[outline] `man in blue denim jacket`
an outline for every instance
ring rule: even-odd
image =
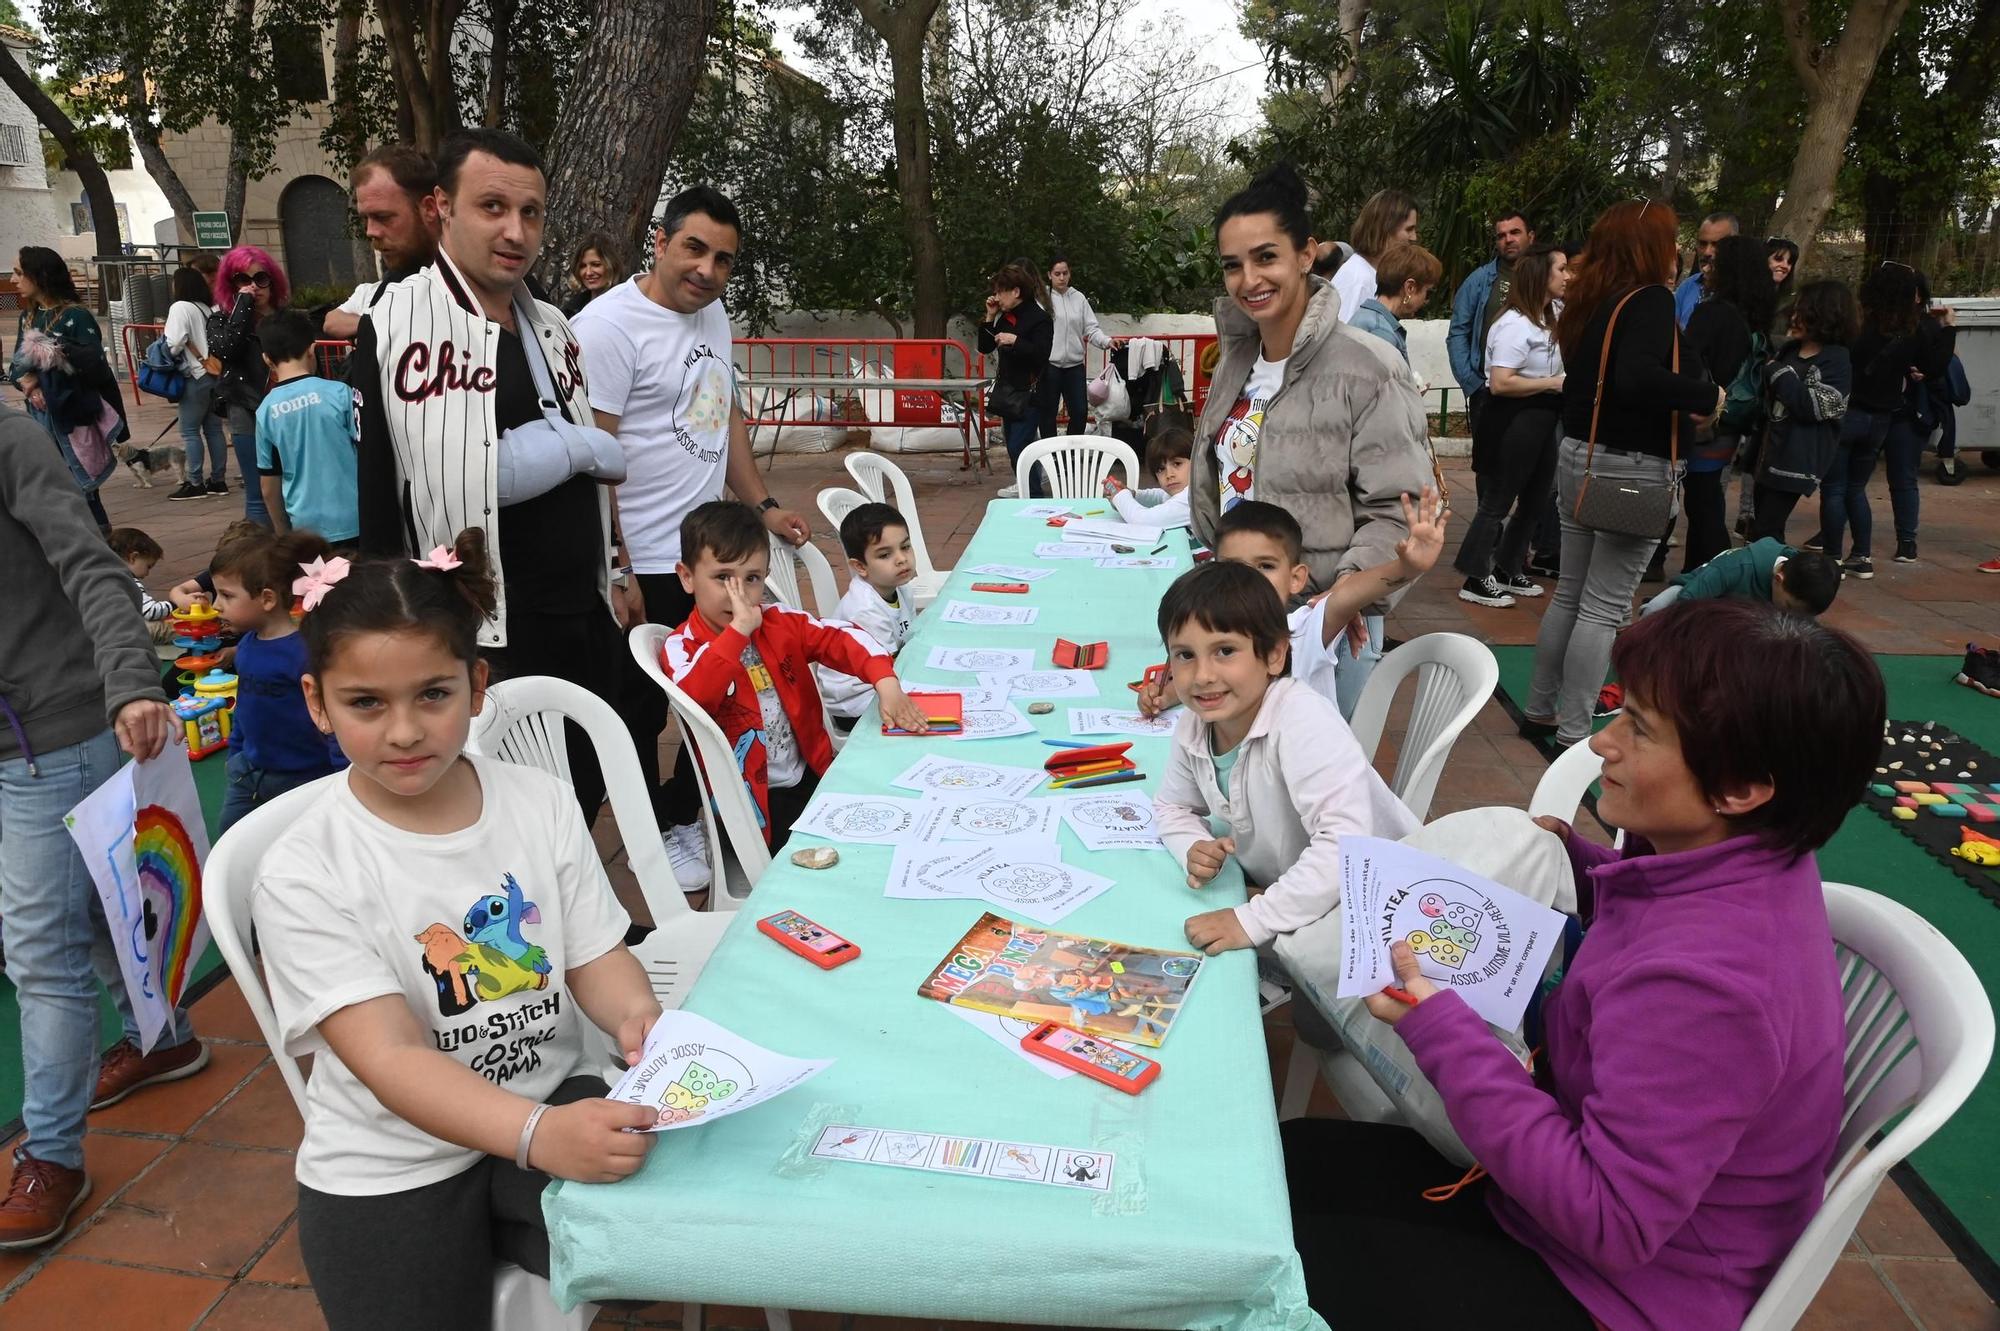
[[[1469,422],[1476,428],[1478,414],[1485,403],[1487,385],[1484,367],[1486,334],[1503,309],[1515,259],[1536,241],[1533,227],[1519,210],[1506,210],[1493,223],[1496,258],[1470,273],[1455,293],[1446,343],[1452,375],[1466,397]]]

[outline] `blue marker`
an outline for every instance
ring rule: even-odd
[[[1095,747],[1092,743],[1088,742],[1054,739],[1045,739],[1041,742],[1048,746],[1077,749]]]

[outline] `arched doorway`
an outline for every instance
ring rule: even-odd
[[[345,191],[334,181],[321,176],[303,176],[291,182],[281,194],[280,209],[285,268],[293,287],[332,286],[347,287],[357,283],[353,246],[348,231],[348,201]]]

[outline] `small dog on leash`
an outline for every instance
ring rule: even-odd
[[[121,460],[133,477],[133,488],[152,488],[155,483],[151,474],[172,467],[176,469],[178,482],[184,485],[188,479],[186,448],[180,445],[164,445],[156,442],[152,447],[137,447],[127,444],[119,445]]]

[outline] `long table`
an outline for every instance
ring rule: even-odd
[[[882,895],[892,850],[848,844],[832,870],[806,871],[781,851],[708,962],[684,1006],[784,1055],[838,1060],[815,1080],[766,1104],[705,1126],[661,1134],[641,1172],[615,1185],[554,1184],[544,1195],[559,1300],[651,1299],[1026,1325],[1324,1329],[1309,1306],[1294,1246],[1252,952],[1209,959],[1157,1057],[1163,1072],[1145,1092],[1131,1097],[1082,1076],[1055,1081],[915,989],[986,907],[983,902],[889,900]],[[1164,655],[1152,622],[1162,591],[1191,560],[1184,535],[1168,536],[1176,570],[1122,570],[1063,560],[1025,596],[970,593],[970,564],[1034,564],[1033,546],[1061,534],[1019,511],[1030,501],[994,501],[948,585],[898,659],[906,683],[974,684],[925,667],[935,645],[1034,647],[1041,665],[1056,636],[1111,644],[1097,699],[1058,700],[1053,714],[1031,717],[1040,734],[987,740],[882,737],[872,708],[822,781],[822,790],[888,793],[892,779],[928,752],[1016,766],[1039,766],[1050,752],[1041,736],[1067,738],[1070,705],[1129,706],[1127,682]],[[1113,1187],[1105,1193],[822,1160],[809,1154],[821,1128],[835,1123],[980,1137],[1116,1153]],[[1197,894],[1164,850],[1087,853],[1065,826],[1063,856],[1117,882],[1060,922],[1061,931],[1162,948],[1185,948],[1184,918],[1244,899],[1235,868]],[[860,959],[824,973],[756,932],[757,919],[790,907],[858,943]],[[942,611],[953,600],[1039,608],[1035,626],[997,629],[943,623]],[[1141,737],[1132,748],[1153,790],[1164,770],[1168,741]]]

